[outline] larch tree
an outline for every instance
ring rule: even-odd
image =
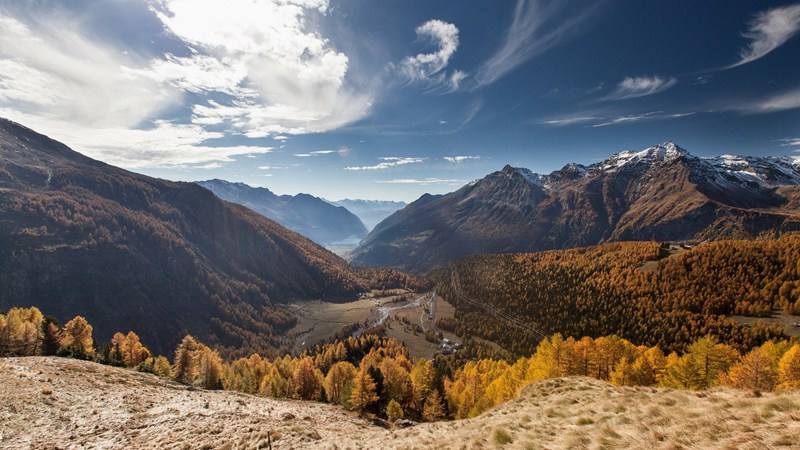
[[[386,412],[387,418],[390,423],[393,423],[400,419],[404,418],[404,413],[403,408],[400,403],[393,399],[389,401],[389,402],[386,408]]]
[[[376,385],[366,368],[361,368],[358,371],[354,380],[353,389],[350,400],[350,407],[356,411],[363,412],[365,409],[378,400],[378,396],[376,394]]]
[[[301,399],[308,400],[317,400],[320,396],[322,384],[321,380],[322,376],[319,370],[315,367],[313,359],[309,357],[303,357],[297,364],[294,370],[293,377],[296,395]]]
[[[60,348],[59,353],[64,353],[74,357],[83,359],[89,357],[94,353],[93,328],[83,316],[77,316],[65,324],[60,337]]]
[[[442,400],[438,390],[434,389],[433,388],[427,396],[424,403],[422,411],[422,416],[423,420],[430,422],[436,421],[442,419],[444,416],[444,410],[442,404]]]
[[[186,335],[178,346],[175,352],[173,370],[172,369],[173,378],[177,381],[184,384],[193,384],[197,370],[195,358],[195,353],[199,347],[197,341],[190,335]]]
[[[324,387],[327,399],[330,403],[335,403],[347,406],[353,389],[354,380],[356,376],[356,369],[350,362],[344,361],[340,361],[333,364],[327,372],[324,383]]]
[[[778,378],[779,388],[784,389],[800,389],[800,344],[794,344],[789,350],[785,352],[779,362],[778,371]]]
[[[768,353],[764,351],[760,348],[756,348],[747,354],[736,364],[731,368],[728,377],[728,383],[735,388],[767,391],[771,390],[775,387],[778,376],[776,368]]]

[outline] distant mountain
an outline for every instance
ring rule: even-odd
[[[357,242],[367,234],[367,229],[359,218],[344,207],[333,205],[322,199],[307,194],[287,195],[276,195],[267,188],[253,187],[243,183],[236,183],[216,179],[198,182],[198,184],[210,190],[222,199],[243,205],[320,244],[326,245],[348,240]]]
[[[397,201],[363,200],[359,199],[343,199],[332,203],[346,208],[360,218],[368,230],[372,230],[375,226],[387,217],[406,206],[406,202]]]
[[[134,329],[155,352],[170,353],[184,333],[191,333],[221,349],[236,349],[239,353],[277,349],[285,344],[284,334],[296,321],[280,304],[292,299],[313,298],[349,299],[368,288],[398,286],[411,280],[402,274],[350,268],[345,261],[298,234],[246,208],[220,200],[208,190],[193,183],[170,182],[132,173],[86,157],[62,144],[15,123],[0,118],[0,311],[13,306],[35,305],[62,321],[81,313],[94,325],[97,342],[107,342],[113,332]]]
[[[491,252],[517,252],[583,246],[613,240],[703,240],[729,238],[751,238],[763,233],[777,233],[800,229],[800,173],[797,161],[787,157],[740,157],[727,155],[709,158],[696,157],[671,142],[635,152],[624,151],[594,165],[570,164],[548,175],[536,174],[526,169],[507,166],[450,194],[435,196],[427,194],[391,216],[375,227],[352,254],[352,263],[371,266],[388,266],[420,273],[466,255]]]

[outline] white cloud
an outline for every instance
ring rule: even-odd
[[[800,29],[800,4],[774,8],[760,13],[749,23],[749,30],[742,35],[750,40],[747,47],[743,48],[740,53],[740,60],[727,68],[737,67],[760,59],[782,45],[794,36]]]
[[[303,153],[294,154],[294,156],[299,157],[310,157],[331,155],[336,154],[342,157],[348,156],[351,150],[348,147],[344,146],[337,150],[320,150]]]
[[[473,156],[465,155],[460,155],[456,156],[447,156],[443,157],[444,160],[453,163],[459,163],[470,160],[479,160],[481,157],[478,155]]]
[[[420,53],[414,56],[407,57],[396,65],[390,65],[390,68],[396,69],[404,80],[409,83],[420,82],[441,87],[450,92],[457,90],[467,75],[464,71],[457,70],[448,75],[445,70],[451,58],[459,47],[459,30],[454,24],[435,19],[426,22],[416,28],[416,33],[419,40],[428,40],[434,42],[437,47],[436,51],[429,53]]]
[[[353,171],[366,171],[383,170],[394,167],[411,164],[421,163],[427,158],[407,157],[382,157],[380,162],[378,164],[367,166],[348,166],[343,169]]]
[[[545,125],[556,126],[565,126],[592,121],[599,118],[595,116],[569,116],[563,117],[550,119],[540,122]]]
[[[0,107],[6,116],[62,140],[99,159],[130,168],[183,164],[210,163],[239,154],[246,149],[251,153],[270,151],[270,147],[242,146],[215,147],[205,141],[240,133],[252,138],[278,134],[276,140],[287,140],[286,135],[327,131],[350,123],[368,115],[373,97],[349,84],[349,58],[313,28],[312,15],[327,14],[329,0],[233,0],[225,3],[211,0],[145,0],[153,15],[163,22],[165,33],[152,39],[170,39],[170,53],[144,57],[118,43],[103,40],[79,15],[70,16],[34,2],[4,7],[0,13]],[[175,123],[175,110],[192,110],[191,123]],[[110,140],[107,149],[89,135],[100,135]],[[143,142],[152,147],[141,149]]]
[[[608,95],[605,99],[617,100],[641,97],[656,94],[664,91],[675,85],[678,81],[673,77],[645,76],[639,77],[627,77],[619,83],[615,91]]]
[[[783,144],[781,145],[785,146],[796,147],[800,147],[800,138],[789,138],[785,139],[782,139]]]
[[[800,108],[800,88],[787,91],[745,104],[744,106],[737,108],[750,113],[769,113]]]
[[[514,12],[512,22],[505,34],[502,45],[491,57],[480,66],[474,77],[474,89],[492,84],[526,61],[550,49],[558,44],[563,40],[576,34],[578,25],[588,18],[595,9],[599,2],[576,13],[571,13],[565,20],[556,20],[556,17],[562,15],[563,9],[568,2],[560,1],[526,0],[518,0]]]
[[[616,125],[621,125],[636,122],[655,120],[675,119],[694,115],[697,112],[669,113],[664,113],[660,111],[655,111],[639,114],[626,115],[610,118],[601,119],[604,121],[591,126],[595,128]]]
[[[144,118],[152,116],[178,99],[178,89],[167,89],[147,77],[142,76],[132,70],[139,62],[111,48],[105,47],[82,35],[76,25],[65,19],[58,20],[56,27],[54,19],[42,18],[42,23],[28,24],[0,13],[0,105],[53,119],[59,118],[78,126],[134,126]]]
[[[173,167],[214,162],[233,162],[235,156],[268,153],[272,151],[272,147],[254,146],[213,146],[207,144],[223,137],[222,133],[208,131],[199,126],[191,124],[178,124],[157,120],[152,128],[136,129],[117,126],[93,127],[76,126],[63,120],[45,118],[18,112],[14,110],[0,108],[0,115],[21,123],[34,129],[46,133],[89,156],[106,162],[110,164],[132,169],[160,167]]]
[[[385,184],[405,184],[424,185],[445,184],[452,185],[456,185],[464,183],[464,180],[451,179],[429,178],[424,178],[422,179],[402,179],[380,180],[376,181],[376,183]]]

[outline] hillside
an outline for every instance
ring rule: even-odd
[[[234,183],[222,180],[214,179],[197,183],[210,190],[221,199],[245,206],[322,245],[331,244],[349,239],[357,242],[367,234],[367,230],[359,218],[343,206],[336,206],[324,200],[307,194],[287,195],[277,195],[266,188],[252,187],[243,183]]]
[[[747,392],[724,389],[696,392],[649,388],[616,387],[601,381],[579,377],[548,380],[525,387],[520,397],[472,419],[424,424],[389,432],[340,408],[320,403],[271,399],[226,391],[195,390],[147,374],[69,359],[32,357],[0,359],[0,446],[7,449],[96,447],[136,449],[143,448],[264,448],[269,431],[275,448],[316,449],[412,449],[509,448],[513,449],[610,447],[617,448],[792,448],[800,431],[800,391],[753,395]]]
[[[183,334],[192,333],[214,347],[246,353],[252,350],[268,351],[286,345],[281,335],[294,325],[294,318],[276,306],[293,299],[316,298],[347,299],[373,287],[398,286],[409,280],[402,274],[351,269],[346,262],[313,242],[244,207],[219,200],[211,192],[195,184],[170,182],[132,173],[86,157],[49,138],[8,120],[0,120],[0,308],[35,305],[62,321],[83,313],[94,326],[97,341],[107,341],[113,332],[133,328],[158,354],[172,351]]]
[[[346,208],[361,219],[368,230],[372,230],[375,226],[387,217],[406,206],[406,202],[396,201],[364,200],[359,199],[343,199],[332,203]]]
[[[526,169],[507,166],[450,194],[435,196],[427,194],[386,219],[372,230],[352,254],[351,262],[368,266],[386,266],[421,273],[467,255],[503,252],[525,252],[591,245],[609,241],[642,240],[675,241],[699,241],[730,238],[752,238],[764,233],[778,233],[800,229],[800,166],[791,158],[722,156],[714,158],[699,158],[670,142],[635,152],[621,152],[590,166],[571,164],[547,175],[536,174]]]
[[[574,249],[516,254],[477,255],[466,258],[434,272],[437,293],[456,308],[455,321],[442,325],[463,335],[482,336],[520,354],[529,353],[542,336],[556,332],[576,336],[618,335],[641,344],[657,345],[666,351],[682,351],[686,345],[707,334],[712,334],[744,351],[768,338],[786,334],[790,331],[779,325],[743,325],[732,319],[734,315],[758,316],[767,323],[770,316],[781,310],[787,315],[800,313],[800,235],[792,233],[778,239],[710,242],[690,248],[652,242],[620,242]]]

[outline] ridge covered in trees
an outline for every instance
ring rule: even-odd
[[[53,355],[70,356],[139,370],[205,389],[223,389],[278,398],[332,402],[354,411],[386,417],[391,423],[403,418],[422,421],[472,417],[495,405],[515,398],[525,385],[544,379],[567,376],[589,376],[621,385],[663,386],[679,389],[705,389],[722,385],[741,389],[766,390],[800,389],[800,342],[785,340],[769,340],[743,354],[712,336],[705,336],[692,343],[685,352],[665,354],[658,346],[637,345],[617,336],[565,338],[558,334],[543,338],[532,355],[514,360],[479,359],[460,364],[456,359],[439,356],[433,360],[427,359],[412,360],[403,344],[393,339],[371,335],[352,337],[313,347],[299,356],[286,355],[271,359],[256,354],[226,362],[217,352],[187,334],[178,346],[171,363],[165,356],[153,356],[134,332],[116,333],[110,342],[96,348],[91,325],[79,316],[61,326],[32,308],[13,308],[0,316],[0,356]]]
[[[780,326],[745,326],[732,319],[731,315],[767,316],[779,309],[794,315],[800,313],[800,234],[789,234],[780,238],[748,241],[717,241],[686,248],[651,242],[621,242],[583,248],[534,253],[486,255],[469,257],[433,274],[439,295],[456,307],[455,319],[438,324],[463,336],[479,336],[495,342],[518,355],[531,353],[542,336],[558,332],[576,336],[601,336],[613,334],[648,345],[656,345],[667,351],[682,351],[699,338],[711,334],[742,352],[769,340],[787,337]]]

